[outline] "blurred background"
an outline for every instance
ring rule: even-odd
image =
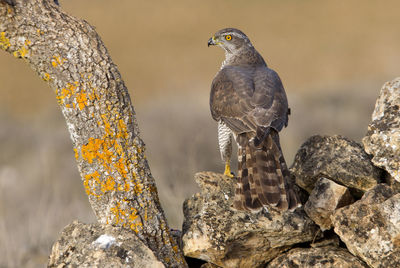
[[[208,105],[210,85],[224,58],[224,52],[218,47],[207,48],[207,41],[218,29],[235,26],[245,32],[270,66],[279,73],[286,89],[292,113],[288,127],[281,132],[281,142],[287,162],[291,166],[296,151],[309,136],[316,134],[341,134],[359,142],[366,132],[377,96],[383,83],[399,75],[400,50],[399,17],[400,2],[395,0],[379,1],[352,0],[342,1],[296,0],[278,1],[201,0],[155,1],[60,0],[62,8],[68,13],[88,21],[102,37],[128,88],[136,111],[143,139],[147,145],[147,154],[152,172],[156,180],[162,203],[171,227],[180,229],[182,222],[182,202],[198,190],[192,175],[200,171],[223,172],[217,144],[216,124],[211,118]],[[52,245],[57,239],[62,228],[76,219],[86,222],[94,222],[95,218],[90,208],[75,162],[69,135],[52,90],[21,60],[17,60],[7,53],[0,51],[0,267],[44,267]]]

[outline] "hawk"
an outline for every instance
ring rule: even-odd
[[[291,187],[289,178],[290,174],[283,155],[280,145],[278,132],[288,125],[289,110],[286,94],[281,81],[277,73],[268,67],[266,63],[243,32],[234,28],[227,28],[219,31],[208,40],[208,46],[215,45],[222,47],[225,52],[225,59],[211,86],[210,101],[211,116],[218,122],[218,138],[221,157],[225,164],[225,175],[233,177],[230,170],[230,161],[232,150],[232,135],[238,146],[238,176],[233,205],[234,209],[256,212],[268,205],[275,207],[281,210],[293,209],[301,205],[297,196]]]

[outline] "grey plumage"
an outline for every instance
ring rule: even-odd
[[[225,124],[232,132],[239,146],[238,155],[239,164],[238,171],[238,183],[234,205],[238,209],[256,211],[267,205],[275,206],[283,210],[299,206],[298,198],[288,182],[290,175],[281,150],[278,133],[288,124],[288,103],[282,83],[277,73],[268,67],[261,55],[257,52],[246,35],[238,29],[228,28],[219,31],[208,41],[208,45],[219,45],[225,50],[225,61],[211,84],[210,105],[212,117],[221,124]],[[220,146],[225,152],[225,159],[230,151],[226,146],[221,146],[221,135],[219,135]]]

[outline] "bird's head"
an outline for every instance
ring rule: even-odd
[[[248,37],[241,31],[237,29],[233,28],[225,28],[215,33],[208,41],[208,46],[213,45],[217,45],[223,48],[227,53],[232,54],[236,54],[236,52],[241,50],[244,48],[251,48],[253,47]]]

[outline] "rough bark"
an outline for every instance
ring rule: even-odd
[[[42,79],[48,83],[55,92],[58,103],[65,118],[72,141],[78,166],[89,201],[100,223],[124,227],[132,230],[155,254],[167,267],[176,266],[186,266],[180,250],[171,235],[158,198],[157,190],[144,153],[144,144],[140,138],[134,111],[127,89],[116,66],[112,61],[103,43],[93,27],[86,22],[66,14],[52,0],[19,0],[11,1],[0,0],[0,48],[10,53],[17,58],[21,58],[32,67]]]

